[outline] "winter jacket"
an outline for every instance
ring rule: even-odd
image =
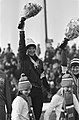
[[[45,113],[44,116],[44,120],[49,120],[49,118],[53,110],[55,110],[56,116],[56,120],[59,120],[62,109],[63,104],[64,100],[63,93],[63,88],[61,88],[58,92],[58,93],[53,96],[48,108]],[[73,96],[73,103],[74,107],[78,113],[79,115],[79,104],[77,99],[74,93]]]
[[[29,113],[28,102],[25,101],[22,97],[18,96],[14,99],[14,100],[12,104],[12,108],[11,119],[14,120],[29,120]]]

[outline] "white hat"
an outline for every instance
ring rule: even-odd
[[[18,87],[18,91],[24,90],[28,90],[32,88],[32,86],[30,82],[27,77],[28,76],[25,76],[24,72],[23,74],[22,72],[21,77],[19,80]]]
[[[30,38],[27,38],[26,46],[26,50],[31,46],[33,46],[36,50],[36,45],[34,41]]]
[[[69,74],[64,74],[62,77],[61,86],[64,87],[72,86],[73,84],[73,79],[71,75]]]

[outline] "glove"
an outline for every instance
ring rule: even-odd
[[[64,38],[63,44],[62,42],[61,45],[60,44],[59,48],[63,49],[67,46],[69,39],[68,38]]]
[[[23,22],[27,19],[25,17],[21,17],[21,20],[18,26],[18,29],[22,29],[24,26],[25,22]]]

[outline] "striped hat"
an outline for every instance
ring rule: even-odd
[[[69,74],[64,74],[62,77],[61,86],[64,87],[72,86],[73,84],[73,79],[71,75]]]
[[[75,65],[79,65],[79,58],[73,58],[71,61],[71,66]]]
[[[27,77],[28,76],[25,76],[24,72],[23,74],[22,72],[21,77],[19,80],[18,87],[18,91],[25,90],[29,90],[33,87],[32,86],[30,82]]]

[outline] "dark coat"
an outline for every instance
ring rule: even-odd
[[[32,86],[41,87],[41,82],[40,78],[41,74],[43,71],[43,63],[35,54],[35,58],[37,62],[38,60],[39,64],[37,68],[35,68],[33,63],[31,61],[29,56],[27,55],[26,54],[26,49],[25,40],[25,36],[24,31],[20,31],[20,35],[19,48],[19,56],[21,64],[21,71],[25,73],[25,74],[28,78],[32,85]]]

